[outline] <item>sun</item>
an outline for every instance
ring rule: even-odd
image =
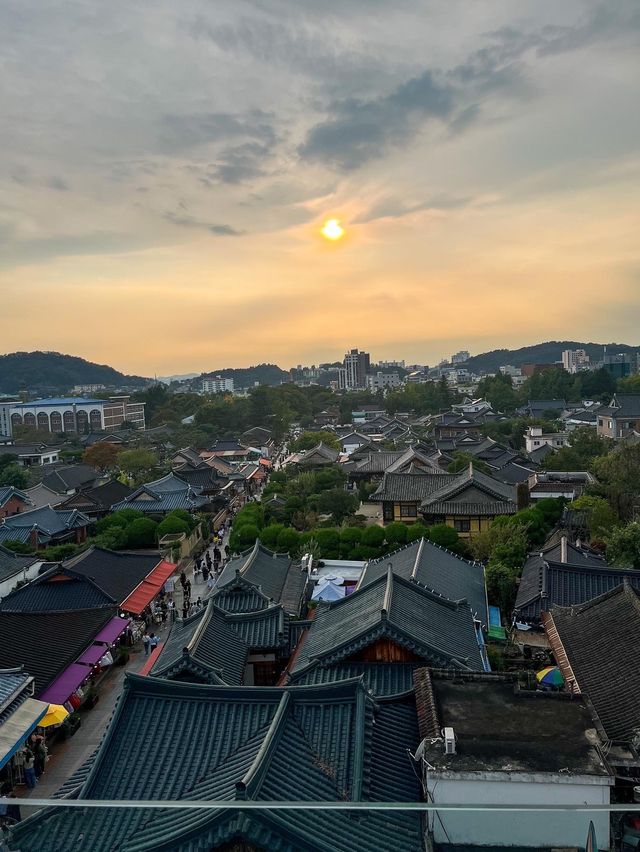
[[[345,231],[338,219],[329,219],[324,224],[321,230],[322,235],[329,240],[335,241],[341,239],[344,235]]]

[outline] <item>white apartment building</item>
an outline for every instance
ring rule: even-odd
[[[370,374],[366,376],[366,386],[370,391],[375,392],[379,390],[390,388],[398,388],[402,386],[402,381],[398,373],[386,373],[381,371],[374,374]]]
[[[454,364],[462,363],[466,361],[470,358],[470,354],[467,350],[462,350],[451,356],[451,363]]]
[[[589,356],[584,349],[579,349],[577,350],[564,350],[562,353],[562,364],[564,369],[570,373],[576,373],[582,370],[588,370],[590,367],[590,360]]]
[[[569,445],[569,432],[545,433],[541,427],[529,427],[525,433],[525,446],[528,453],[540,448],[544,444],[548,445],[554,449],[559,449],[565,446]]]
[[[231,378],[224,378],[219,376],[203,378],[202,383],[202,393],[234,393],[234,380]]]
[[[353,348],[350,352],[345,354],[343,362],[343,367],[339,369],[339,387],[343,390],[353,390],[366,388],[366,380],[367,376],[370,371],[370,354]]]

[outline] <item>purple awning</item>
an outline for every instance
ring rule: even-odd
[[[93,641],[97,643],[112,644],[126,628],[130,622],[129,618],[114,617],[111,621],[107,623],[97,635]],[[104,654],[104,648],[102,652]]]
[[[94,644],[85,650],[75,663],[82,664],[89,667],[95,665],[105,653],[107,649],[107,646],[103,644],[98,645]]]
[[[80,663],[73,663],[50,685],[46,691],[39,696],[39,700],[54,704],[63,704],[82,683],[88,678],[91,673],[91,667]]]

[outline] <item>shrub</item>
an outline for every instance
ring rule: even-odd
[[[391,545],[401,545],[406,543],[408,539],[408,527],[404,524],[400,522],[394,522],[385,527],[384,530],[386,542]]]
[[[421,522],[419,521],[407,527],[407,542],[412,542],[424,537],[425,538],[429,538],[429,528]]]
[[[382,527],[375,525],[364,528],[362,538],[362,545],[369,548],[381,548],[385,540],[385,531]]]
[[[145,517],[136,519],[125,529],[127,546],[131,548],[153,548],[157,540],[156,532],[158,525],[155,521]]]
[[[192,531],[197,526],[198,520],[192,515],[187,511],[183,509],[175,509],[169,513],[166,517],[175,517],[185,522],[189,526],[189,530]]]
[[[156,530],[156,534],[159,540],[166,535],[173,534],[179,534],[184,533],[188,535],[190,531],[189,525],[184,521],[179,518],[168,515],[165,519],[158,524]]]
[[[292,553],[299,547],[300,541],[299,533],[294,528],[283,528],[277,538],[277,551],[283,553]]]
[[[454,528],[444,524],[433,525],[429,530],[429,539],[440,546],[454,551],[459,541],[458,534]]]
[[[230,537],[230,545],[231,551],[238,551],[244,549],[249,546],[254,544],[256,540],[260,535],[260,529],[254,524],[246,523],[238,529],[234,528]]]
[[[263,528],[260,533],[260,538],[264,546],[272,550],[276,550],[277,548],[278,536],[285,528],[283,524],[271,524]]]

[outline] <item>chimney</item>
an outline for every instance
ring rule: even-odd
[[[568,562],[568,557],[567,536],[562,534],[560,542],[561,548],[561,554],[560,561],[564,564]]]

